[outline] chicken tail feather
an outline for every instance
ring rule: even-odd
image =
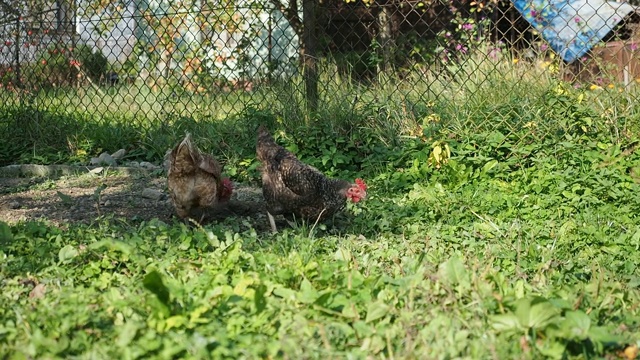
[[[176,173],[181,174],[192,173],[200,162],[198,158],[198,150],[194,146],[191,140],[191,136],[188,132],[184,139],[176,146],[172,152],[172,157],[171,170]]]

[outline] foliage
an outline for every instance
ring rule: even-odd
[[[588,112],[567,120],[565,133],[552,133],[537,143],[513,142],[524,134],[503,134],[498,131],[457,134],[456,138],[433,143],[417,139],[402,149],[394,165],[370,180],[370,197],[347,224],[310,233],[303,227],[284,229],[277,235],[257,233],[250,220],[233,218],[200,229],[156,221],[136,223],[105,217],[88,226],[72,226],[64,231],[43,223],[0,224],[2,294],[0,298],[0,333],[3,355],[42,357],[96,356],[103,357],[286,357],[293,358],[382,356],[404,358],[427,356],[486,358],[542,357],[559,358],[610,356],[624,350],[632,352],[640,339],[637,324],[640,319],[637,256],[639,227],[634,212],[639,208],[638,183],[631,170],[640,167],[640,158],[635,152],[623,151],[620,144],[604,143],[606,131],[581,132],[580,124]],[[355,152],[348,141],[339,143],[334,153],[314,158],[319,167],[344,175],[358,163],[360,175],[368,179],[377,169],[367,165],[375,151],[360,158],[339,154]],[[323,154],[332,148],[320,126],[306,137],[314,143],[301,149],[288,131],[277,132],[278,141],[297,148],[309,160],[313,145]],[[441,157],[440,169],[431,161],[435,149],[450,146],[451,158]],[[255,110],[244,115],[268,123],[268,115]]]
[[[42,52],[33,64],[30,64],[25,70],[24,78],[29,82],[29,87],[35,90],[46,90],[54,88],[67,87],[77,83],[80,72],[89,77],[91,81],[98,82],[106,73],[108,65],[106,57],[100,52],[92,52],[91,48],[85,45],[79,45],[76,49],[60,45],[52,45]],[[8,78],[9,82],[14,79]]]
[[[324,106],[305,118],[302,96],[283,86],[263,95],[268,103],[243,107],[233,116],[218,121],[205,103],[216,109],[231,105],[207,97],[191,98],[191,107],[167,94],[153,94],[163,110],[139,119],[120,107],[98,121],[90,109],[84,114],[59,108],[40,109],[43,99],[35,96],[24,107],[1,107],[22,126],[8,126],[9,138],[32,141],[0,144],[4,159],[26,153],[24,161],[59,162],[85,161],[88,155],[121,147],[129,148],[131,158],[158,159],[187,131],[197,134],[200,145],[223,160],[226,172],[236,181],[258,182],[254,135],[258,124],[266,124],[274,133],[277,141],[326,173],[345,178],[363,177],[369,185],[368,200],[350,208],[330,226],[283,228],[278,235],[256,232],[254,219],[233,217],[204,227],[188,227],[179,223],[136,222],[105,215],[90,225],[71,225],[63,230],[41,222],[0,224],[0,357],[111,357],[344,358],[437,358],[635,358],[640,340],[638,303],[640,228],[637,215],[640,205],[640,160],[636,104],[618,101],[605,90],[576,89],[541,75],[527,83],[536,67],[523,72],[518,63],[502,69],[499,79],[487,71],[481,80],[472,75],[479,70],[471,63],[457,68],[447,90],[423,102],[410,74],[401,82],[367,89],[347,82],[321,91]],[[101,187],[93,195],[99,203]]]

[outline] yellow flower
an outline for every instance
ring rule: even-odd
[[[612,84],[608,84],[608,86],[606,86],[610,89],[613,89],[615,86]]]
[[[519,61],[520,60],[516,58],[515,57],[512,61],[513,64],[517,64]]]
[[[593,84],[588,88],[591,90],[599,90],[603,88],[595,84]]]

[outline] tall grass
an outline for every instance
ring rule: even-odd
[[[296,136],[304,136],[311,129],[317,129],[328,137],[371,137],[388,147],[400,146],[404,136],[420,136],[420,129],[435,123],[442,134],[455,134],[498,130],[508,132],[533,124],[544,133],[556,132],[558,115],[570,110],[578,102],[599,121],[609,124],[619,136],[632,130],[640,115],[634,99],[640,95],[635,86],[624,90],[607,88],[595,90],[575,89],[559,80],[549,66],[540,66],[542,59],[532,63],[516,62],[507,57],[491,60],[481,51],[459,63],[439,67],[418,65],[401,75],[382,73],[375,79],[359,81],[340,74],[335,63],[326,61],[321,64],[319,108],[313,115],[305,108],[303,80],[300,76],[284,81],[258,85],[250,92],[240,91],[222,92],[207,95],[186,93],[182,88],[168,86],[157,91],[142,85],[125,85],[103,89],[85,88],[50,91],[20,97],[5,91],[0,94],[0,130],[9,140],[0,144],[0,164],[23,162],[84,162],[103,151],[114,151],[120,148],[129,149],[131,158],[158,161],[188,130],[197,137],[205,150],[215,152],[230,163],[253,157],[256,126],[262,122]],[[551,97],[565,96],[562,102],[549,103]],[[549,116],[550,105],[557,114]]]

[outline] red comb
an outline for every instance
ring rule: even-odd
[[[229,178],[224,178],[222,181],[223,186],[228,187],[226,188],[232,189],[234,188],[233,184]]]
[[[358,178],[354,180],[356,181],[355,182],[359,188],[366,191],[367,187],[367,186],[362,179]]]

